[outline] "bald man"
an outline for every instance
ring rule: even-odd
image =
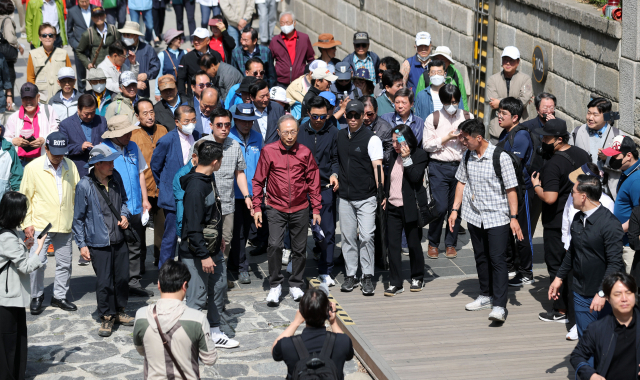
[[[214,88],[206,88],[202,91],[199,105],[199,109],[197,113],[197,117],[196,130],[200,132],[204,136],[212,134],[211,123],[210,117],[213,111],[216,107],[220,105],[219,100],[219,95],[218,91]]]

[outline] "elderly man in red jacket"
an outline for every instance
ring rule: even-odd
[[[263,202],[265,181],[267,196],[265,210],[269,223],[268,254],[268,264],[270,276],[270,290],[266,303],[276,305],[280,302],[281,289],[284,278],[281,272],[283,240],[287,224],[290,231],[292,254],[292,274],[289,278],[290,294],[295,301],[300,300],[304,294],[301,288],[303,284],[303,276],[306,260],[306,246],[309,218],[309,203],[311,203],[313,225],[320,225],[320,215],[321,203],[319,170],[311,151],[305,146],[297,142],[298,124],[292,115],[284,115],[278,121],[278,132],[280,140],[263,146],[253,180],[253,196],[254,218],[257,227],[261,227],[263,219],[261,206]]]
[[[296,23],[294,13],[287,11],[280,14],[280,24],[281,34],[273,37],[270,43],[269,47],[275,60],[275,68],[278,85],[286,89],[291,82],[304,74],[304,70],[306,65],[314,60],[314,51],[308,35],[295,29]]]

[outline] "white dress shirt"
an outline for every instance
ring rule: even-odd
[[[81,8],[80,7],[81,13],[85,21],[87,28],[89,28],[91,21],[91,10],[89,6],[86,10]]]
[[[56,28],[56,33],[58,34],[60,33],[58,12],[57,5],[54,0],[43,1],[42,12],[43,16],[42,21],[44,23],[48,23],[52,25],[52,26]]]
[[[46,157],[46,169],[53,174],[55,179],[58,191],[59,199],[60,204],[63,198],[62,175],[62,166],[67,164],[64,160],[58,165],[57,169],[53,167],[47,155]]]

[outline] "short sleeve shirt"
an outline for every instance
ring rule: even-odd
[[[222,215],[227,215],[235,212],[235,205],[234,184],[236,171],[244,171],[246,168],[246,163],[239,143],[230,137],[226,137],[223,146],[223,157],[220,169],[214,173],[217,188],[220,195],[222,212]],[[209,137],[208,135],[205,139]]]
[[[506,194],[502,193],[501,185],[495,173],[493,162],[493,155],[495,148],[490,142],[482,157],[478,157],[475,151],[470,152],[469,161],[465,166],[464,157],[456,172],[456,179],[460,182],[465,184],[461,210],[463,219],[475,226],[487,229],[504,225],[510,222],[510,212]],[[500,158],[501,171],[505,190],[515,188],[518,184],[511,158],[505,153],[501,153]]]

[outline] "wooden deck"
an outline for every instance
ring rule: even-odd
[[[536,271],[536,283],[520,289],[510,288],[507,321],[501,326],[488,320],[489,310],[471,312],[464,309],[465,304],[472,301],[479,293],[477,277],[442,277],[429,281],[422,292],[411,293],[405,281],[405,293],[392,297],[384,297],[384,285],[380,280],[376,285],[376,292],[374,297],[364,297],[359,289],[351,293],[341,293],[338,287],[331,288],[331,293],[355,324],[345,324],[346,332],[351,335],[359,355],[377,378],[406,379],[574,379],[574,372],[568,360],[570,354],[576,343],[565,340],[565,334],[570,326],[561,323],[543,322],[538,319],[538,313],[551,307],[546,297],[549,281],[545,271]]]

